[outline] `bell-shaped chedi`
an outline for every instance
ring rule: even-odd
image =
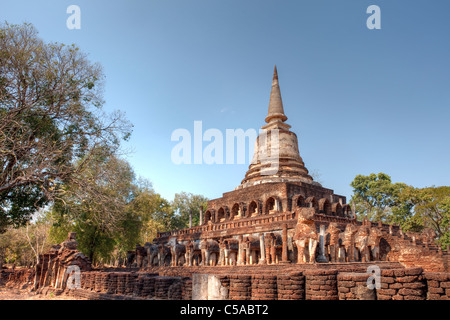
[[[278,78],[277,69],[275,65],[269,104],[268,114],[265,120],[267,124],[261,127],[262,131],[259,136],[255,144],[253,159],[244,179],[236,189],[244,188],[255,185],[265,183],[289,182],[294,183],[307,183],[320,186],[309,174],[299,153],[298,142],[296,134],[289,130],[291,126],[285,123],[287,117],[284,112]]]

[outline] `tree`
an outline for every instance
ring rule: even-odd
[[[189,227],[189,216],[192,215],[192,225],[195,226],[199,224],[199,217],[200,207],[204,207],[202,208],[206,210],[208,199],[201,195],[195,195],[191,193],[182,192],[176,194],[172,203],[172,205],[177,214],[174,222],[176,229],[180,229]]]
[[[127,218],[127,206],[133,195],[134,173],[127,161],[111,156],[101,158],[90,162],[90,166],[83,171],[83,177],[64,186],[64,197],[56,201],[54,207],[56,219],[56,230],[53,230],[53,234],[63,235],[70,231],[74,231],[78,233],[79,250],[86,254],[93,262],[102,259],[108,259],[110,254],[114,249],[116,242],[117,234],[123,232],[124,222]]]
[[[128,206],[128,211],[138,218],[139,216],[140,226],[140,238],[139,242],[144,243],[153,241],[157,234],[157,232],[164,232],[175,228],[174,223],[174,211],[170,203],[159,194],[154,191],[149,184],[142,184],[136,188],[135,196]]]
[[[403,203],[409,203],[411,208],[409,213],[405,210],[398,212],[394,211],[401,220],[402,228],[407,231],[416,231],[421,230],[424,228],[431,228],[436,232],[439,243],[441,244],[443,248],[450,244],[450,187],[446,186],[440,187],[416,188],[409,188],[402,196]]]
[[[29,246],[33,252],[36,263],[36,266],[40,261],[40,255],[44,253],[49,248],[48,239],[50,229],[51,225],[51,220],[48,219],[49,216],[45,214],[44,210],[40,209],[35,215],[33,223],[27,223],[25,228],[21,228],[24,232]]]
[[[402,183],[392,184],[391,177],[383,173],[375,174],[373,173],[367,176],[361,175],[357,175],[351,184],[354,193],[350,201],[355,205],[357,218],[361,220],[365,216],[367,216],[369,220],[377,222],[378,221],[384,221],[390,213],[390,209],[394,204],[395,200],[398,196],[402,189],[407,187],[407,185]]]
[[[401,226],[402,230],[415,232],[419,232],[423,231],[424,227],[424,221],[420,215],[416,213],[415,209],[416,203],[415,197],[416,198],[417,189],[411,186],[407,186],[401,190],[395,199],[393,205],[391,209],[391,215],[386,218],[387,222],[392,224],[396,224]]]
[[[29,266],[35,262],[35,258],[33,253],[27,241],[25,233],[23,228],[14,228],[10,226],[4,233],[0,234],[0,266],[6,263],[9,264],[14,264],[26,266]]]
[[[368,219],[372,221],[383,221],[391,223],[399,224],[404,231],[420,232],[427,228],[431,228],[436,232],[439,244],[440,243],[444,249],[450,242],[450,187],[446,186],[439,187],[419,188],[415,188],[402,183],[392,183],[390,177],[382,172],[377,175],[372,173],[369,176],[357,175],[351,184],[354,189],[354,194],[351,200],[355,205],[358,218],[361,219],[367,215]]]
[[[14,225],[18,226],[23,225],[30,219],[33,212],[58,197],[63,189],[62,185],[80,177],[79,172],[93,159],[97,157],[96,150],[112,154],[119,146],[120,139],[127,139],[130,133],[130,125],[124,120],[121,112],[108,115],[102,112],[103,99],[102,94],[104,75],[100,65],[89,62],[85,54],[74,45],[69,46],[57,43],[45,43],[38,37],[35,29],[31,24],[15,25],[0,25],[0,227]]]

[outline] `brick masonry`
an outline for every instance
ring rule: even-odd
[[[371,274],[360,272],[347,272],[334,269],[311,269],[303,272],[277,273],[262,274],[258,273],[248,274],[223,274],[217,275],[223,287],[228,289],[228,300],[450,300],[450,273],[423,272],[422,268],[409,268],[383,269],[380,276],[380,288],[371,290],[367,289],[367,280]],[[81,289],[63,290],[49,287],[40,289],[40,293],[56,292],[83,299],[104,300],[154,299],[159,300],[192,300],[192,277],[184,277],[162,276],[155,273],[128,271],[117,272],[101,271],[86,271],[81,274]],[[33,281],[33,269],[21,269],[19,270],[1,270],[0,282],[9,287],[30,287]]]

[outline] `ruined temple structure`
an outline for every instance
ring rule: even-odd
[[[235,190],[209,202],[206,211],[200,210],[200,225],[185,229],[161,233],[153,241],[128,252],[126,267],[92,269],[89,260],[76,249],[75,235],[71,233],[67,240],[42,256],[36,269],[35,286],[43,293],[55,291],[85,299],[158,299],[181,300],[217,299],[238,300],[338,300],[361,299],[394,300],[450,300],[449,254],[434,244],[436,235],[430,230],[420,233],[403,232],[398,226],[357,220],[345,198],[322,186],[311,178],[299,152],[297,137],[286,122],[277,73],[275,68],[266,123],[257,141],[254,158],[242,182]],[[12,285],[30,282],[34,270],[0,270],[0,281]],[[80,285],[74,289],[69,288],[71,271],[75,266],[81,270]],[[374,280],[372,272],[379,272],[380,287],[369,286]]]
[[[137,266],[221,266],[278,264],[283,265],[317,263],[344,263],[382,261],[397,261],[408,267],[419,266],[430,271],[448,271],[448,252],[442,251],[434,242],[435,235],[429,230],[423,233],[405,233],[397,226],[367,221],[359,222],[345,198],[313,180],[300,155],[297,137],[288,124],[282,101],[277,71],[275,66],[267,116],[261,133],[256,142],[253,160],[240,185],[220,198],[209,201],[206,211],[200,213],[201,225],[185,229],[160,233],[152,244],[146,243],[147,250],[136,250]]]
[[[40,255],[39,264],[37,264],[34,273],[34,288],[37,290],[47,287],[64,290],[67,285],[69,276],[77,272],[88,271],[92,270],[91,263],[89,259],[84,254],[77,250],[78,244],[76,240],[76,233],[70,232],[68,235],[67,239],[60,244],[54,245],[52,247],[49,251],[44,254]]]

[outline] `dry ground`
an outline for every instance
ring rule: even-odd
[[[36,295],[35,293],[31,292],[27,289],[23,289],[9,288],[4,286],[0,286],[0,300],[76,300],[75,298],[66,296],[64,295],[56,296],[52,294],[44,295]]]

